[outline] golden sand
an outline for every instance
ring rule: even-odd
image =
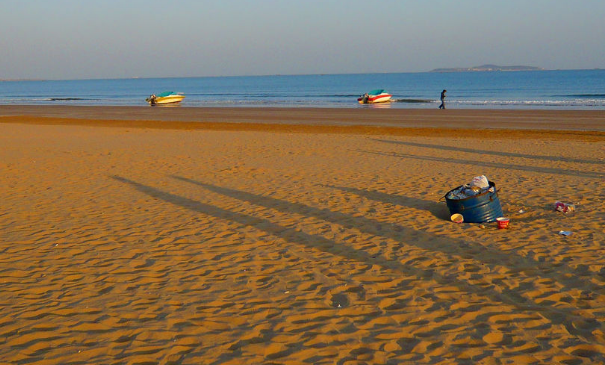
[[[325,112],[330,119],[322,123],[311,111],[281,110],[274,121],[264,119],[269,111],[220,110],[223,120],[203,116],[204,110],[166,109],[181,112],[182,123],[167,117],[155,119],[146,109],[123,116],[120,108],[75,109],[1,108],[0,115],[0,357],[1,364],[596,364],[605,362],[605,145],[603,113],[562,112],[556,113],[453,111],[443,126],[434,111],[409,111],[402,125],[391,125],[382,117],[350,117],[351,110]],[[481,174],[496,182],[505,215],[511,218],[510,230],[498,230],[495,224],[454,224],[442,198],[447,191]],[[452,127],[464,123],[465,115],[483,116],[482,130]],[[554,212],[553,205],[556,200],[577,204],[574,213]],[[539,115],[556,121],[538,129]],[[420,128],[413,126],[413,115],[425,120]],[[575,128],[577,119],[592,127]],[[308,113],[309,123],[294,122]],[[515,122],[506,128],[501,125],[512,118]]]

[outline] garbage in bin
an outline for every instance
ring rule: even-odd
[[[484,175],[473,178],[470,184],[462,185],[449,191],[444,197],[451,215],[458,213],[462,215],[464,222],[473,223],[495,222],[497,218],[502,217],[503,213],[498,196],[495,183],[489,181]]]

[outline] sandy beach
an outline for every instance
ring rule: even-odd
[[[0,364],[605,364],[605,111],[593,111],[199,108],[0,106]],[[511,219],[509,230],[498,230],[496,224],[452,223],[443,195],[481,174],[496,183],[504,214]],[[575,213],[555,212],[554,202],[575,203]]]

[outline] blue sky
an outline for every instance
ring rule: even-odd
[[[58,79],[302,74],[392,72],[421,72],[443,67],[467,67],[490,63],[505,65],[525,65],[556,69],[605,68],[605,0],[384,0],[378,1],[340,0],[253,0],[101,0],[0,0],[0,79]]]

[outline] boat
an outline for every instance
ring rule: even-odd
[[[179,103],[186,97],[181,93],[176,93],[172,91],[163,92],[158,94],[153,94],[149,96],[146,100],[151,106],[157,105],[170,104]]]
[[[369,104],[386,102],[390,101],[392,95],[388,93],[382,89],[375,89],[361,96],[357,99],[360,104]]]

